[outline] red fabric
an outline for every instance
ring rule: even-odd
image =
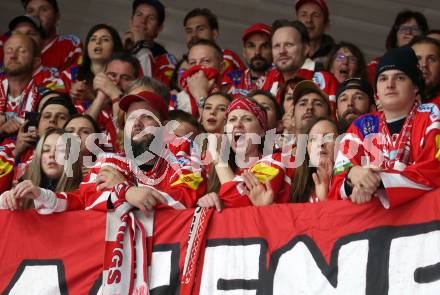
[[[326,71],[315,72],[305,69],[300,69],[297,74],[297,76],[305,79],[314,81],[320,88],[324,92],[329,96],[330,104],[334,115],[336,112],[336,94],[337,88],[339,84],[335,77],[330,73]],[[285,83],[284,79],[281,73],[276,69],[272,69],[267,75],[263,84],[261,87],[262,90],[270,91],[276,98],[279,104],[281,100],[280,94],[281,86]]]
[[[261,33],[266,34],[270,36],[272,34],[272,30],[271,26],[268,25],[263,23],[256,23],[252,25],[245,30],[242,37],[242,41],[245,42],[249,36],[255,33]]]
[[[165,85],[169,86],[171,79],[173,73],[175,68],[175,58],[171,55],[169,53],[165,53],[157,56],[154,59],[154,64],[153,77],[164,83]]]
[[[376,68],[380,58],[378,57],[376,57],[369,63],[367,67],[368,67],[368,80],[371,86],[372,84],[374,90],[376,87],[374,80]]]
[[[272,188],[276,195],[275,196],[274,203],[288,203],[290,199],[291,183],[295,169],[284,164],[288,161],[293,163],[295,159],[291,156],[282,155],[281,153],[277,153],[263,158],[248,169],[258,178],[261,183],[265,183],[265,180],[269,180]],[[234,207],[253,206],[249,198],[244,192],[245,185],[243,179],[239,176],[233,180],[222,185],[220,189],[219,196],[226,207]]]
[[[267,130],[267,115],[266,111],[256,104],[248,99],[244,98],[237,98],[239,99],[235,99],[229,104],[225,114],[226,119],[232,111],[238,109],[246,110],[247,111],[253,114],[258,120],[263,130]]]
[[[365,140],[371,134],[380,133],[384,126],[380,118],[380,113],[372,113],[360,117],[352,123],[341,142],[339,151],[335,163],[335,174],[329,195],[329,199],[338,199],[345,196],[341,193],[347,169],[353,166],[366,165],[366,162],[383,169],[381,175],[389,203],[392,208],[424,194],[428,190],[440,187],[440,112],[436,104],[421,104],[415,113],[413,126],[410,132],[410,148],[406,167],[398,168],[402,165],[394,164],[391,169],[387,161],[380,161],[380,153],[387,155],[396,153],[397,149],[389,150],[384,142]]]
[[[77,212],[54,215],[47,217],[39,215],[34,211],[14,212],[1,211],[0,216],[0,222],[4,227],[4,231],[0,240],[0,256],[2,263],[2,267],[0,271],[0,289],[2,293],[13,279],[14,274],[19,270],[19,264],[28,262],[28,266],[50,264],[56,261],[59,265],[60,279],[65,280],[66,292],[58,292],[54,291],[43,294],[53,293],[86,294],[96,294],[97,288],[93,288],[102,272],[105,242],[105,214],[98,212]],[[34,285],[36,281],[24,281],[24,274],[20,282],[28,288],[18,293],[25,293],[30,291],[37,292]]]
[[[213,68],[207,68],[200,65],[196,65],[191,67],[184,73],[180,79],[180,83],[185,90],[189,93],[186,80],[197,72],[202,71],[208,80],[217,79],[219,74],[217,70]]]
[[[71,35],[60,35],[55,37],[55,39],[51,41],[43,48],[41,57],[43,66],[58,68],[57,69],[61,72],[74,65],[78,65],[82,63],[82,45],[78,37]]]
[[[259,77],[256,81],[252,82],[250,69],[249,68],[243,71],[234,71],[230,72],[226,75],[223,76],[222,81],[222,85],[230,85],[230,88],[228,89],[228,93],[235,95],[241,94],[243,96],[247,95],[248,92],[252,90],[261,88],[265,81],[266,75]]]
[[[161,120],[168,120],[168,108],[163,97],[151,91],[143,91],[137,94],[130,94],[125,96],[120,100],[119,105],[122,110],[126,112],[132,102],[139,101],[145,101],[155,110],[159,112],[162,117]]]
[[[237,54],[233,51],[229,49],[224,49],[223,52],[223,74],[225,74],[231,71],[236,70],[245,70],[246,66],[245,65]]]
[[[158,182],[150,185],[163,194],[169,197],[169,203],[165,204],[160,203],[155,207],[159,209],[168,208],[182,209],[194,207],[198,198],[205,192],[206,183],[203,171],[198,170],[197,167],[190,166],[191,160],[191,148],[189,140],[181,140],[178,145],[168,144],[161,157],[156,162],[154,167],[148,172],[142,172],[135,166],[130,163],[124,155],[110,154],[101,155],[101,156],[80,185],[79,189],[73,192],[63,193],[56,193],[55,196],[63,202],[66,202],[66,206],[61,206],[53,209],[57,212],[62,211],[89,209],[101,211],[107,211],[107,200],[110,199],[113,203],[118,204],[125,199],[125,193],[131,184],[137,183],[140,186],[148,186],[150,181],[159,179]],[[96,189],[96,179],[100,169],[107,165],[113,167],[123,174],[128,184],[98,192]],[[169,160],[172,163],[167,162],[165,158]]]
[[[279,253],[296,245],[307,247],[318,265],[324,265],[322,276],[327,273],[338,274],[346,261],[337,261],[342,255],[340,247],[358,241],[366,241],[374,252],[368,259],[368,267],[379,267],[377,277],[366,278],[368,286],[385,284],[385,294],[390,286],[386,280],[389,270],[388,260],[390,247],[373,247],[387,241],[393,242],[400,237],[407,238],[420,234],[419,246],[430,251],[438,251],[437,244],[428,243],[430,236],[438,237],[438,223],[440,219],[440,191],[436,190],[427,194],[417,200],[391,210],[384,210],[376,199],[366,205],[355,205],[345,201],[337,201],[314,204],[298,204],[226,209],[219,213],[210,211],[190,232],[198,234],[188,254],[188,239],[195,210],[164,210],[154,214],[153,237],[148,237],[146,242],[148,260],[151,264],[153,254],[167,253],[159,251],[172,251],[176,260],[167,260],[177,273],[158,272],[160,282],[169,281],[176,288],[180,288],[182,295],[199,294],[199,289],[207,267],[213,265],[204,259],[208,253],[206,247],[213,251],[218,244],[224,247],[254,245],[260,249],[255,258],[257,270],[251,269],[253,275],[263,273],[278,265],[274,261]],[[2,264],[0,271],[0,290],[4,292],[18,270],[20,264],[32,261],[42,264],[55,259],[62,262],[64,270],[58,274],[66,280],[67,294],[88,294],[103,269],[104,252],[105,216],[102,212],[80,211],[39,217],[35,212],[2,212],[0,214],[0,222],[3,226],[3,234],[0,240],[0,257]],[[237,271],[238,256],[233,262],[227,257],[221,257],[213,267],[229,270],[241,278],[249,270],[245,267]],[[417,247],[411,250],[420,255],[420,267],[435,265],[438,261],[424,260],[426,252],[420,252]],[[185,260],[190,253],[189,272],[185,277],[189,281],[183,281],[182,276]],[[267,285],[270,279],[265,276],[257,277],[258,287]],[[359,247],[352,247],[348,256],[352,259],[358,255]],[[295,283],[299,279],[287,273],[283,277]],[[307,271],[317,267],[298,261]],[[160,285],[170,294],[177,293],[170,286]],[[365,286],[360,285],[353,293],[365,293]],[[350,272],[367,265],[356,266],[348,265]],[[207,278],[214,288],[219,284],[213,278]],[[375,257],[384,257],[384,261],[370,261]],[[403,265],[408,257],[401,257]],[[320,282],[311,278],[315,286]],[[428,284],[415,284],[422,288]],[[31,286],[35,281],[24,284]]]

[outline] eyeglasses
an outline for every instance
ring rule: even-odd
[[[422,29],[418,26],[400,26],[398,29],[398,33],[400,34],[404,34],[419,35],[422,33],[421,30]]]
[[[343,62],[348,61],[348,63],[352,64],[356,64],[357,62],[357,57],[352,55],[353,56],[348,56],[344,54],[341,53],[336,55],[336,61]]]

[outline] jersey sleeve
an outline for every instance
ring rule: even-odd
[[[384,187],[386,195],[379,196],[385,207],[394,207],[409,201],[418,197],[433,189],[440,187],[440,113],[438,107],[433,104],[429,116],[429,122],[424,129],[419,131],[423,133],[422,140],[411,143],[414,145],[419,144],[419,147],[413,145],[412,148],[416,150],[415,154],[414,161],[411,165],[407,165],[402,171],[391,170],[382,172],[381,177]],[[413,128],[418,128],[415,122]]]
[[[206,187],[206,178],[205,171],[202,167],[200,158],[194,153],[192,153],[192,142],[186,139],[181,139],[178,146],[171,144],[169,146],[169,150],[171,153],[170,168],[166,178],[170,181],[166,181],[167,185],[161,185],[156,188],[166,197],[168,203],[164,207],[172,207],[176,209],[178,207],[191,208],[195,207],[198,199],[205,193]],[[160,204],[157,209],[159,209],[164,206]]]
[[[128,164],[123,156],[108,153],[101,155],[81,184],[77,190],[70,192],[53,193],[55,192],[42,189],[41,197],[34,200],[35,207],[39,213],[44,214],[75,210],[88,210],[107,211],[109,204],[112,206],[117,205],[119,200],[117,192],[118,186],[101,191],[97,191],[96,186],[97,177],[101,168],[105,166],[109,166],[118,170],[126,179],[127,183],[132,183],[133,179]]]
[[[335,161],[333,172],[332,184],[328,195],[328,199],[330,200],[347,199],[349,196],[344,188],[344,183],[346,175],[348,171],[351,167],[361,165],[362,161],[362,156],[366,155],[362,140],[355,127],[351,125],[342,139],[340,143],[337,155]]]

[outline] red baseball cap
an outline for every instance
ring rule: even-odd
[[[149,91],[144,91],[137,94],[129,94],[121,98],[120,103],[119,101],[119,106],[123,111],[127,112],[128,109],[131,103],[138,101],[143,101],[147,102],[150,106],[160,114],[163,120],[168,120],[168,108],[163,97],[153,92]]]
[[[242,41],[245,42],[249,36],[255,33],[261,33],[266,34],[270,36],[272,33],[272,29],[270,26],[263,23],[256,23],[247,28],[244,32],[242,37]]]
[[[298,11],[301,6],[306,3],[314,3],[320,7],[324,14],[326,20],[328,20],[329,16],[329,10],[325,0],[297,0],[295,7],[296,11]]]

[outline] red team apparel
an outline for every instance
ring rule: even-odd
[[[300,69],[297,74],[297,76],[314,82],[318,85],[320,89],[328,95],[333,113],[335,113],[336,109],[336,91],[339,83],[333,75],[327,71],[323,71],[315,72],[305,69]],[[285,83],[283,76],[277,69],[272,69],[267,75],[266,77],[263,77],[264,81],[263,86],[262,84],[261,89],[271,92],[276,98],[279,104],[281,100],[280,93],[281,86]]]
[[[294,157],[283,155],[280,153],[275,153],[275,154],[264,157],[258,161],[253,165],[249,169],[258,179],[263,185],[268,179],[275,194],[274,203],[288,203],[290,199],[291,182],[292,176],[295,170],[288,167],[294,163]],[[247,194],[244,181],[240,175],[244,171],[240,169],[239,174],[232,181],[222,184],[219,195],[226,207],[234,207],[253,206]],[[286,165],[286,160],[291,161],[290,165]]]
[[[41,55],[42,63],[44,66],[57,68],[61,72],[73,65],[77,65],[81,64],[82,60],[82,45],[79,38],[73,35],[58,35],[52,40],[46,44],[42,50]]]
[[[240,57],[233,51],[229,49],[224,49],[223,52],[223,73],[224,75],[234,70],[245,70],[246,68],[245,64],[241,61]]]
[[[78,189],[73,192],[56,193],[41,188],[41,196],[34,201],[36,209],[42,214],[72,210],[90,209],[102,211],[107,211],[108,200],[116,207],[125,201],[125,194],[130,187],[136,184],[140,187],[149,187],[156,190],[165,197],[167,204],[156,204],[156,209],[168,208],[183,209],[194,207],[197,200],[205,190],[205,183],[202,170],[196,167],[200,164],[200,160],[191,157],[189,141],[181,142],[179,146],[168,144],[161,156],[155,163],[153,168],[147,172],[143,172],[133,162],[123,155],[117,154],[106,154],[100,157]],[[109,166],[115,168],[126,178],[126,182],[118,185],[113,188],[98,192],[96,188],[96,180],[100,170],[103,166]]]
[[[5,113],[11,116],[17,116],[24,119],[25,115],[25,112],[30,112],[35,111],[43,91],[48,88],[53,90],[64,89],[64,82],[59,78],[56,70],[40,66],[34,73],[31,80],[22,92],[20,97],[16,98],[8,98],[8,79],[5,77],[0,77],[0,113],[4,114]]]
[[[400,134],[390,135],[383,113],[379,112],[371,113],[360,117],[353,122],[340,144],[340,149],[335,163],[333,183],[328,199],[348,199],[344,184],[344,180],[348,170],[351,166],[369,165],[382,168],[382,172],[380,172],[383,188],[378,190],[377,195],[381,200],[385,207],[393,207],[413,199],[431,190],[440,186],[440,111],[436,104],[423,104],[415,107],[406,118]]]
[[[227,92],[235,96],[246,96],[251,90],[260,89],[264,84],[266,79],[266,75],[263,76],[253,81],[251,75],[251,71],[249,68],[243,71],[235,70],[237,71],[232,71],[224,75],[223,81],[222,85],[226,84],[231,86]]]

